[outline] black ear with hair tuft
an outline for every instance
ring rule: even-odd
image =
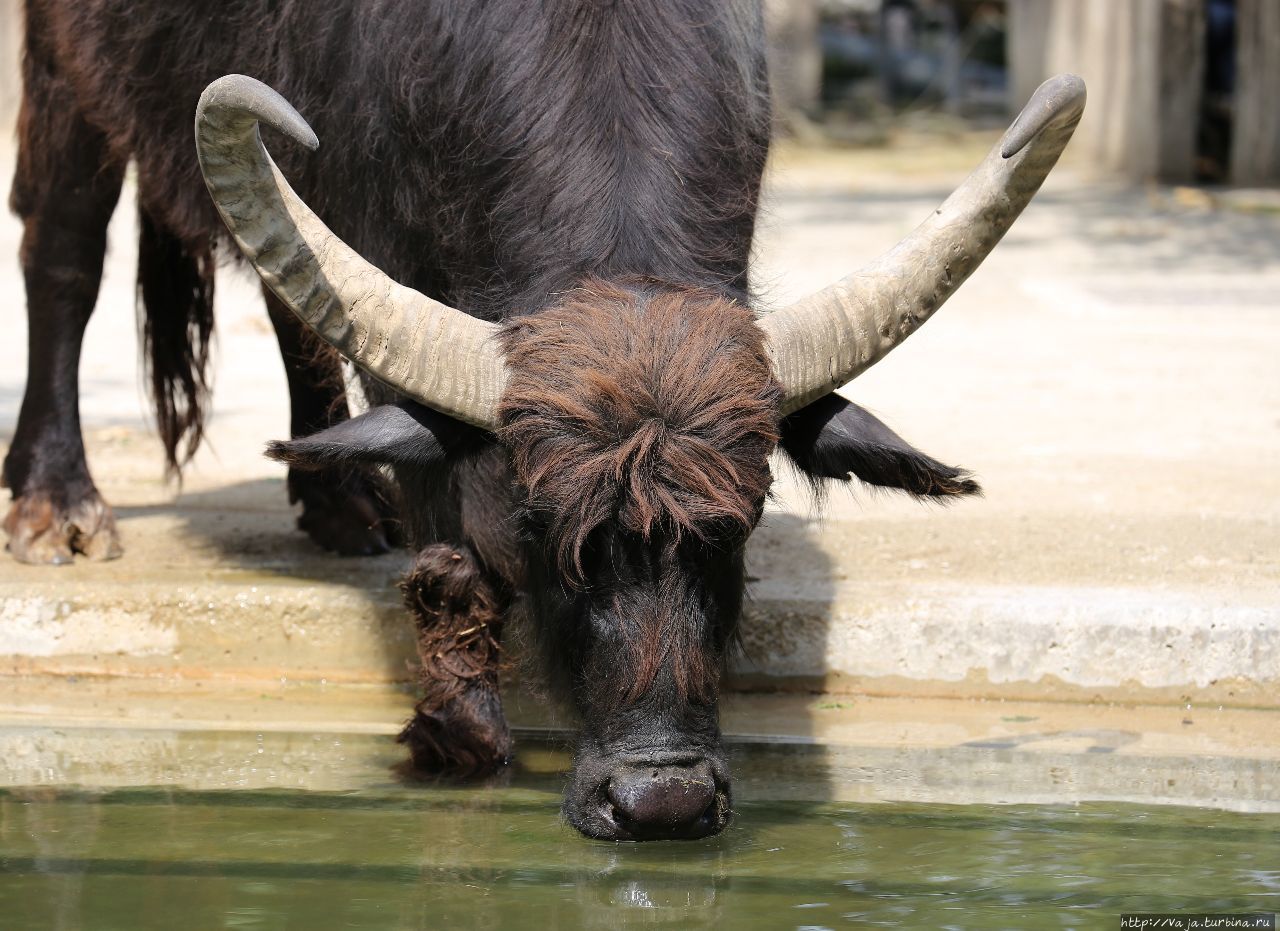
[[[380,406],[310,436],[268,443],[266,456],[298,469],[315,470],[347,465],[380,464],[399,466],[431,467],[483,438],[484,432],[411,401],[402,400],[394,404]]]
[[[945,465],[915,449],[869,412],[835,394],[830,394],[787,417],[781,424],[781,446],[798,468],[817,485],[824,479],[847,481],[853,476],[870,485],[902,490],[915,497],[948,498],[981,494],[981,487],[966,470]]]

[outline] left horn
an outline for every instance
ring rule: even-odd
[[[506,369],[496,335],[499,328],[395,282],[335,236],[290,187],[265,150],[258,131],[259,120],[313,150],[319,143],[307,123],[285,99],[262,83],[243,75],[229,75],[211,83],[200,98],[194,124],[200,167],[213,200],[234,239],[269,288],[309,327],[363,370],[403,394],[439,412],[491,431],[498,425],[497,408],[506,380]]]
[[[881,258],[830,287],[759,320],[783,394],[783,415],[793,412],[844,385],[878,361],[933,314],[985,259],[1035,194],[1062,153],[1082,115],[1086,96],[1084,81],[1070,74],[1055,77],[1042,84],[1001,140],[982,163],[927,221]]]

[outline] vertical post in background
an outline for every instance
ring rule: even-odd
[[[1158,170],[1158,88],[1159,30],[1162,0],[1130,0],[1121,4],[1110,0],[1058,0],[1053,9],[1049,55],[1053,71],[1072,71],[1083,76],[1089,87],[1090,105],[1073,142],[1091,170],[1146,182],[1156,177]]]
[[[14,137],[17,113],[21,94],[20,61],[23,20],[21,0],[0,0],[0,147],[8,147]]]
[[[1054,0],[1008,0],[1007,21],[1007,58],[1009,65],[1009,109],[1012,114],[1018,113],[1041,83],[1050,76],[1048,57],[1050,29]]]
[[[1196,181],[1197,138],[1205,83],[1206,45],[1206,16],[1204,0],[1163,0],[1159,31],[1158,80],[1158,134],[1155,176],[1165,182],[1187,184]]]
[[[1202,0],[1010,0],[1009,52],[1015,113],[1041,80],[1053,73],[1067,71],[1081,74],[1089,86],[1090,104],[1072,145],[1078,157],[1093,171],[1140,181],[1191,182],[1195,177],[1197,132],[1204,83],[1205,14]]]
[[[1280,3],[1275,0],[1237,0],[1237,48],[1234,125],[1231,158],[1231,179],[1234,184],[1248,186],[1280,183]]]
[[[945,36],[941,64],[941,80],[943,91],[944,108],[950,115],[960,115],[962,94],[962,64],[963,54],[957,11],[952,3],[943,3],[937,7],[937,15],[943,26]]]
[[[914,9],[907,0],[882,0],[879,12],[879,57],[878,70],[880,75],[882,103],[894,109],[902,101],[903,89],[898,70],[915,45]]]
[[[822,75],[822,55],[819,37],[819,0],[768,0],[765,4],[765,18],[768,41],[768,55],[775,124],[780,131],[793,135],[803,133],[809,126],[810,115],[816,112],[820,98]]]

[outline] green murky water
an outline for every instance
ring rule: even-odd
[[[736,822],[724,836],[700,842],[623,845],[586,841],[558,819],[562,755],[529,743],[515,771],[490,785],[465,787],[404,782],[383,764],[397,755],[384,738],[345,738],[342,757],[367,755],[369,764],[350,789],[200,787],[200,778],[180,784],[184,745],[177,739],[156,769],[160,787],[22,787],[0,788],[0,929],[125,929],[522,928],[833,928],[854,925],[936,928],[1117,928],[1121,912],[1280,912],[1280,815],[1123,804],[1031,806],[850,803],[797,800],[823,795],[817,755],[797,748],[740,749],[736,765],[743,789]],[[273,759],[282,783],[297,755]],[[114,771],[113,782],[140,778],[134,771]],[[262,782],[255,768],[241,783]]]

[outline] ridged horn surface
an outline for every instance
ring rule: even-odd
[[[1076,75],[1060,75],[1043,83],[1000,141],[961,186],[915,231],[879,259],[830,287],[760,319],[777,376],[784,390],[783,414],[793,412],[844,385],[885,356],[933,314],[985,259],[1036,193],[1065,148],[1083,112],[1086,95],[1084,82]]]
[[[314,151],[319,142],[307,123],[285,99],[261,82],[242,75],[228,75],[208,85],[198,104],[195,125],[196,145],[202,172],[213,200],[234,239],[268,287],[311,329],[368,373],[403,394],[442,413],[488,430],[497,427],[497,408],[506,380],[506,369],[496,336],[498,328],[395,282],[335,236],[293,191],[262,145],[258,125],[261,121]]]

